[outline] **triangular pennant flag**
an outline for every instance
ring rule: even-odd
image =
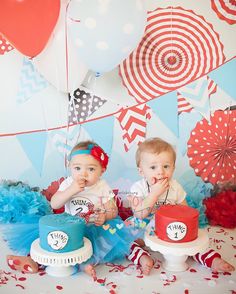
[[[192,111],[193,108],[189,102],[183,97],[181,93],[177,92],[178,106],[178,114],[180,114],[184,112],[188,112],[188,113]]]
[[[69,94],[69,103],[68,120],[69,124],[74,124],[83,122],[87,119],[95,112],[107,102],[108,101],[95,95],[89,92],[86,88],[80,87],[73,92],[73,94]]]
[[[137,145],[145,139],[146,135],[146,130],[147,122],[151,117],[151,110],[146,104],[142,104],[140,105],[131,107],[126,109],[122,109],[116,116],[116,117],[119,122],[122,129],[123,135],[122,135],[124,143],[124,147],[126,152],[135,144]]]
[[[50,137],[53,143],[53,145],[57,150],[63,157],[68,156],[71,151],[71,150],[78,142],[81,138],[81,125],[75,125],[77,126],[72,126],[65,129],[54,130],[50,132]]]
[[[16,137],[21,145],[21,146],[28,158],[31,162],[33,166],[37,171],[40,175],[41,175],[43,164],[47,139],[47,132],[36,132],[38,133],[21,134],[16,136]]]
[[[192,112],[190,113],[181,113],[181,115],[179,117],[179,133],[178,148],[183,156],[186,154],[187,148],[187,141],[189,140],[190,134],[192,130],[195,126],[197,122],[201,120],[202,118],[201,114],[197,112]]]
[[[217,89],[217,85],[211,78],[207,76],[208,86],[208,91],[209,99],[211,95],[215,93],[216,93]]]
[[[178,91],[194,109],[200,113],[208,120],[209,120],[210,116],[210,102],[209,98],[208,81],[207,77],[206,76],[201,78],[178,89]]]
[[[93,121],[84,123],[82,126],[92,139],[95,142],[101,146],[108,155],[110,155],[112,150],[113,136],[114,118],[113,116],[109,116],[101,119],[97,119]]]
[[[236,58],[234,58],[234,59],[226,63],[215,70],[209,73],[208,76],[222,89],[228,94],[232,97],[235,97],[235,82],[236,62]]]
[[[14,49],[14,47],[3,37],[4,36],[0,34],[0,55],[3,55],[8,52]]]
[[[48,86],[49,84],[38,72],[34,67],[31,61],[26,58],[24,58],[23,65],[21,72],[19,88],[17,95],[17,101],[18,103],[22,103],[26,101],[31,98],[32,95],[38,92],[39,92]]]
[[[148,102],[147,104],[151,107],[154,112],[167,127],[178,137],[178,113],[177,96],[175,91],[174,91],[159,97]]]

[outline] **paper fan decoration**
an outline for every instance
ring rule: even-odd
[[[167,8],[159,8],[148,13],[148,19],[145,34],[137,49],[120,65],[120,75],[126,88],[136,101],[141,103],[183,86],[213,70],[223,63],[225,59],[223,52],[223,46],[219,39],[219,35],[214,31],[212,25],[206,22],[202,16],[196,15],[193,11],[185,10],[180,7],[169,7]]]
[[[229,24],[232,25],[236,23],[236,1],[234,0],[211,0],[211,4],[212,8],[220,19],[225,21]]]
[[[194,169],[195,173],[205,181],[214,184],[228,181],[234,183],[236,182],[236,110],[219,110],[210,116],[210,122],[204,119],[197,123],[195,128],[192,130],[190,138],[188,142],[188,151],[187,153],[191,167]]]

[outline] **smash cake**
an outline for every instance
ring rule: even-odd
[[[84,246],[84,240],[85,220],[81,218],[73,216],[67,213],[63,213],[61,214],[53,214],[44,216],[40,218],[39,223],[39,243],[41,248],[49,252],[62,253],[73,251],[78,249]]]
[[[182,205],[168,205],[170,204],[161,206],[156,212],[155,215],[155,232],[159,239],[173,243],[180,243],[189,242],[197,239],[198,235],[198,222],[199,214],[198,210],[188,206]]]

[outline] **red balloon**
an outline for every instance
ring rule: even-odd
[[[31,57],[37,56],[42,51],[46,44],[54,28],[58,18],[60,9],[60,0],[0,0],[0,31],[11,44],[13,46],[24,55]]]

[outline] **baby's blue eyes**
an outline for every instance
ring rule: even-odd
[[[150,169],[154,170],[159,168],[159,166],[151,166]],[[167,169],[170,168],[170,165],[165,165],[161,168]]]
[[[95,171],[95,168],[91,167],[87,169],[89,170],[88,171],[92,172]],[[76,165],[75,170],[80,171],[81,169],[81,167],[77,166]]]

